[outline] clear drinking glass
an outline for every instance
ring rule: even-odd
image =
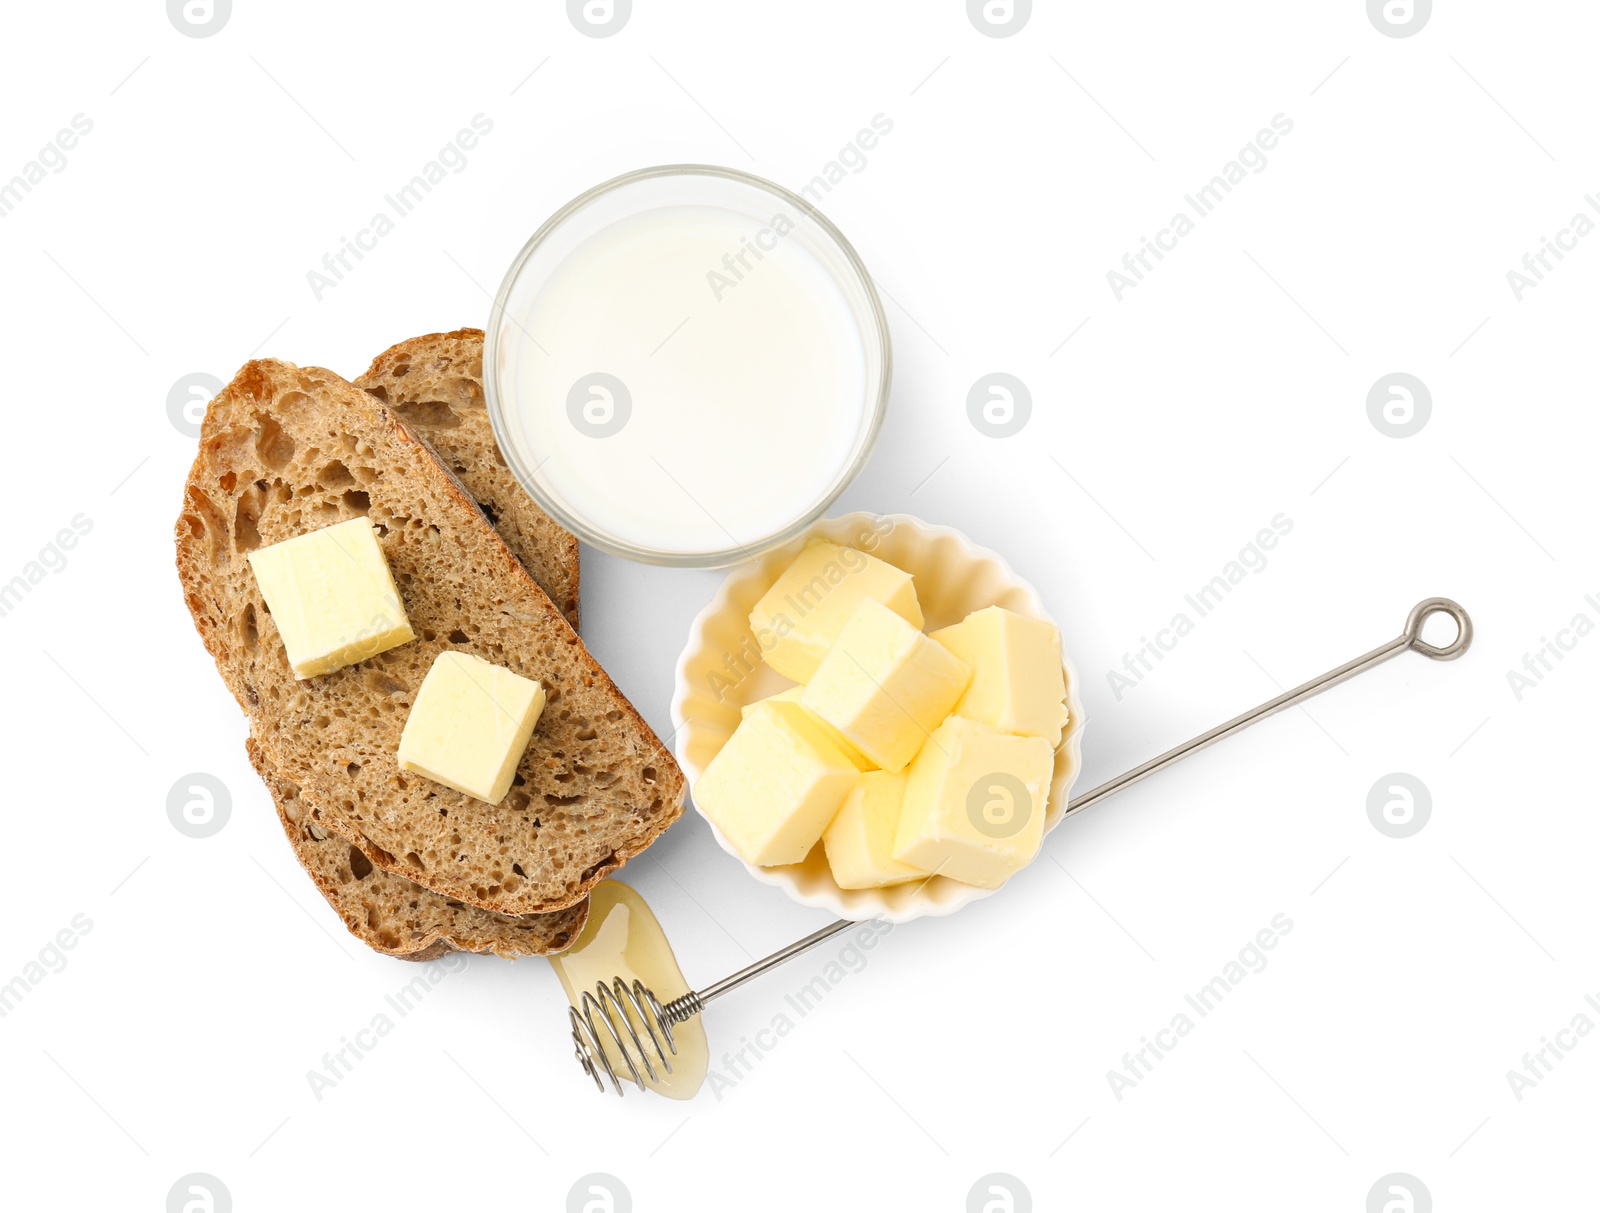
[[[750,174],[715,166],[673,165],[638,170],[603,183],[568,203],[540,227],[516,257],[500,287],[486,330],[483,374],[488,411],[502,454],[520,483],[551,517],[597,549],[644,562],[684,567],[721,567],[750,558],[797,535],[822,515],[867,462],[882,426],[891,376],[890,340],[881,304],[868,272],[847,240],[806,198]],[[717,261],[696,260],[699,239],[727,227],[729,251]],[[572,293],[589,281],[617,306],[609,312]],[[634,273],[668,299],[638,298],[627,288]],[[687,272],[663,279],[660,258],[681,258]],[[613,437],[627,424],[636,427],[622,442]],[[631,248],[649,265],[626,261]],[[686,310],[679,330],[665,331]],[[741,347],[738,333],[756,338]]]

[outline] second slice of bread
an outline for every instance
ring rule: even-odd
[[[670,754],[586,650],[577,635],[498,537],[460,484],[390,410],[329,371],[268,360],[248,363],[209,406],[177,529],[179,575],[197,628],[242,708],[274,774],[297,786],[313,820],[355,844],[374,865],[468,904],[507,915],[545,913],[574,905],[602,878],[648,845],[681,814],[685,780]],[[319,678],[297,682],[245,557],[249,551],[362,514],[372,519],[418,640]],[[398,769],[394,753],[414,696],[436,655],[448,648],[469,652],[545,684],[548,702],[506,801],[494,807]]]

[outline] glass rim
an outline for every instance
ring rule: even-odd
[[[642,563],[683,568],[722,568],[751,559],[796,537],[818,520],[858,476],[875,450],[886,416],[892,375],[892,353],[889,329],[875,283],[850,241],[817,207],[798,194],[764,178],[732,168],[699,164],[665,164],[634,170],[609,179],[579,194],[554,212],[523,245],[509,267],[494,298],[484,337],[483,380],[487,412],[496,441],[512,475],[540,508],[580,540],[606,553]],[[874,342],[881,359],[881,372],[875,395],[866,402],[870,413],[865,434],[853,458],[813,506],[788,525],[753,542],[708,552],[682,553],[627,543],[605,534],[551,498],[514,449],[504,414],[498,377],[499,335],[508,300],[529,260],[561,225],[600,197],[637,182],[659,177],[718,177],[766,191],[810,219],[835,244],[858,281],[871,311],[871,330],[860,333],[870,355]]]

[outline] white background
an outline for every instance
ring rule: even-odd
[[[181,1174],[217,1176],[239,1210],[348,1207],[562,1209],[577,1177],[603,1171],[627,1185],[635,1208],[964,1208],[975,1179],[1004,1171],[1038,1208],[1361,1210],[1380,1175],[1414,1174],[1440,1209],[1583,1208],[1593,1201],[1600,1039],[1590,1035],[1519,1101],[1505,1076],[1600,994],[1593,933],[1597,637],[1587,637],[1519,701],[1506,676],[1600,594],[1594,530],[1596,239],[1585,240],[1519,303],[1505,276],[1600,191],[1593,122],[1594,5],[1452,2],[1412,38],[1381,36],[1358,1],[1040,5],[1014,37],[980,36],[957,0],[637,3],[620,34],[582,37],[556,0],[435,4],[240,0],[214,37],[181,37],[158,1],[9,6],[0,181],[82,112],[94,129],[0,224],[9,453],[0,581],[19,573],[79,513],[94,528],[0,625],[6,691],[9,852],[0,981],[10,980],[78,913],[94,926],[0,1023],[0,1125],[12,1208],[160,1209]],[[1412,602],[1446,593],[1472,610],[1479,639],[1454,665],[1409,655],[1071,820],[1001,896],[893,932],[736,1085],[688,1103],[597,1096],[572,1063],[559,988],[545,962],[473,957],[319,1102],[304,1077],[416,973],[349,938],[297,866],[241,749],[246,729],[191,628],[172,567],[171,531],[194,444],[167,420],[168,388],[193,371],[225,379],[257,352],[354,375],[398,339],[486,320],[491,291],[517,248],[550,211],[595,182],[646,163],[723,162],[799,188],[880,112],[895,128],[824,202],[886,293],[896,359],[892,410],[875,457],[839,508],[913,512],[1003,552],[1060,617],[1088,708],[1083,788],[1398,633]],[[692,981],[707,983],[826,921],[748,878],[692,812],[623,873],[655,906]],[[633,566],[584,552],[584,639],[664,736],[675,655],[719,576]],[[495,124],[469,161],[319,303],[305,276],[478,112]],[[1295,130],[1120,304],[1105,276],[1280,112]],[[1118,699],[1105,676],[1281,512],[1294,530],[1154,671]],[[1224,1003],[1120,1101],[1106,1078],[1279,912],[1294,929]],[[719,1003],[707,1017],[718,1067],[834,957],[828,948]],[[1014,439],[979,436],[966,417],[967,389],[997,369],[1029,385],[1034,415]],[[166,819],[167,790],[189,772],[212,773],[232,791],[232,818],[214,838],[185,838]],[[1434,412],[1416,437],[1390,438],[1367,419],[1367,389],[1394,370],[1427,383]],[[1395,841],[1368,822],[1367,791],[1390,771],[1422,779],[1434,805],[1423,831]]]

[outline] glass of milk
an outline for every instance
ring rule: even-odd
[[[760,178],[722,167],[680,165],[643,169],[606,182],[568,203],[539,229],[518,255],[501,286],[486,331],[484,374],[488,410],[501,451],[517,479],[550,515],[585,541],[610,553],[657,564],[710,567],[734,564],[795,537],[826,510],[867,461],[881,427],[892,373],[889,336],[878,295],[861,261],[842,234],[805,199]]]

